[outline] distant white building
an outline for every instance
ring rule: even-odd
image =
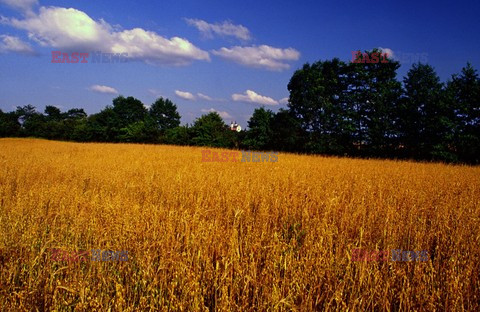
[[[233,131],[241,132],[239,131],[241,131],[241,127],[240,125],[236,123],[236,120],[234,124],[234,122],[231,122],[230,130]]]

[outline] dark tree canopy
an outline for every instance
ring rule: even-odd
[[[447,105],[453,109],[453,124],[454,128],[453,135],[453,144],[457,150],[458,157],[462,160],[472,163],[480,163],[480,80],[476,70],[469,63],[462,70],[460,75],[453,75],[452,80],[447,83]]]
[[[267,110],[263,107],[254,110],[254,112],[248,123],[249,130],[247,132],[245,139],[243,143],[248,149],[259,150],[265,150],[271,147],[272,132],[271,125],[273,118],[274,114],[271,110]]]
[[[180,125],[180,115],[177,110],[177,106],[172,102],[168,99],[164,99],[160,97],[152,104],[149,110],[149,113],[159,131],[163,132],[169,129],[172,129]]]
[[[145,117],[147,113],[147,110],[141,101],[130,96],[126,98],[122,96],[119,96],[113,100],[113,111],[116,115],[117,125],[120,129],[132,123],[142,121]]]
[[[47,120],[52,121],[60,121],[62,118],[62,114],[59,108],[58,108],[54,106],[46,106],[44,113],[46,114]]]
[[[232,139],[231,132],[228,127],[220,116],[217,112],[211,112],[200,117],[201,118],[196,119],[191,129],[192,137],[192,144],[200,146],[227,147],[231,147],[233,143]]]
[[[413,158],[433,156],[440,151],[447,152],[448,120],[450,116],[446,116],[445,103],[442,97],[443,86],[434,70],[430,65],[420,64],[414,64],[404,80],[404,85],[405,91],[400,110],[401,121],[400,119],[399,128],[403,137],[402,144],[408,156]]]

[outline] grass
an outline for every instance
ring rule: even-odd
[[[480,168],[476,167],[379,160],[370,160],[279,154],[277,163],[202,163],[202,148],[119,144],[82,144],[30,139],[0,139],[0,311],[108,311],[298,311],[321,310],[343,311],[480,310]],[[48,248],[60,248],[67,251],[99,249],[128,251],[128,261],[100,262],[96,261],[78,262],[52,261]],[[427,250],[430,259],[426,262],[352,261],[351,256],[355,248],[370,250]]]

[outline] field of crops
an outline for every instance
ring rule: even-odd
[[[73,311],[232,311],[389,310],[393,311],[480,310],[480,168],[476,167],[279,154],[277,162],[202,162],[202,148],[123,144],[82,144],[29,139],[0,139],[0,311],[45,310]],[[386,261],[371,259],[353,262],[352,253],[355,248],[373,251],[427,251],[427,261],[393,261],[391,253]],[[128,260],[93,261],[93,250],[128,251]],[[88,251],[90,255],[86,261],[57,260],[52,255],[52,248],[69,252]]]

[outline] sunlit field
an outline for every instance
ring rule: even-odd
[[[309,311],[313,310],[356,311],[432,311],[479,311],[480,304],[480,167],[309,156],[279,153],[277,162],[202,162],[202,148],[124,144],[81,144],[29,139],[0,139],[0,311]],[[129,252],[127,261],[93,261],[91,249]],[[428,260],[393,261],[391,250],[428,251]],[[53,248],[71,252],[86,251],[90,253],[86,261],[68,261],[51,259]],[[353,249],[390,252],[388,261],[352,259]]]

